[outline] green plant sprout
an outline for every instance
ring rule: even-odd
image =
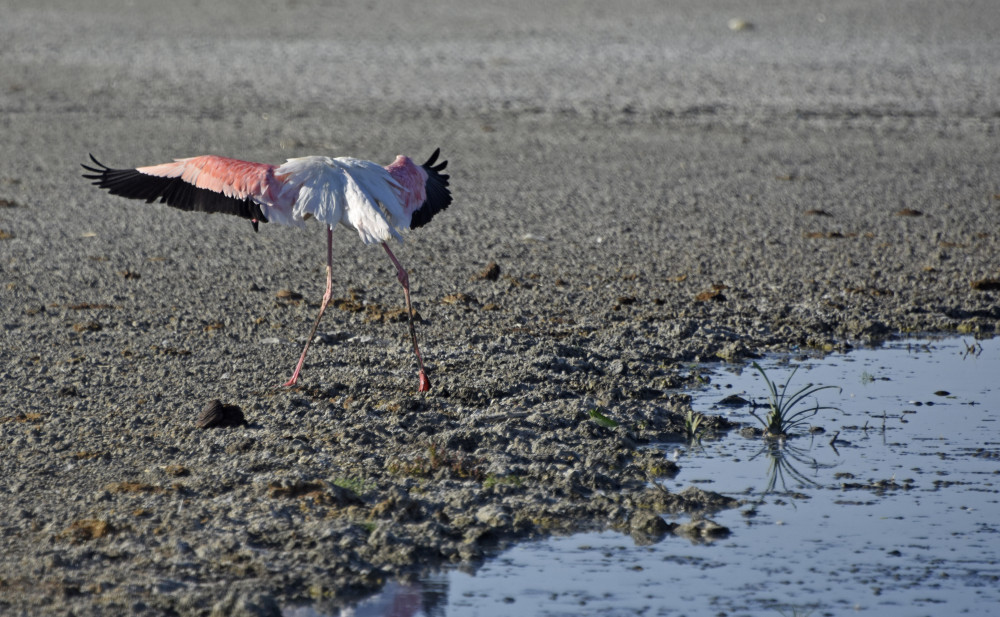
[[[618,422],[606,416],[597,409],[599,408],[593,408],[588,411],[590,417],[601,426],[608,428],[616,428],[619,424]]]
[[[820,391],[835,388],[840,392],[841,388],[832,385],[822,386],[816,386],[810,383],[792,394],[788,394],[788,387],[798,367],[793,370],[784,384],[779,386],[769,378],[764,370],[758,363],[754,362],[752,366],[761,374],[769,390],[767,405],[769,410],[765,418],[761,418],[751,409],[750,413],[763,425],[766,437],[787,437],[791,431],[817,414],[821,410],[838,408],[830,406],[821,406],[817,403],[814,407],[794,411],[795,407],[804,399]]]
[[[701,440],[707,432],[707,427],[702,425],[705,418],[702,414],[689,408],[685,417],[684,434],[690,442],[700,444]]]
[[[520,476],[516,475],[497,476],[493,474],[489,474],[483,482],[483,488],[490,488],[497,485],[521,486],[523,482]]]
[[[360,496],[365,494],[371,487],[372,489],[374,485],[369,486],[361,477],[337,477],[332,480],[333,485],[349,490]]]

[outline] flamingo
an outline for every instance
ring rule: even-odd
[[[326,226],[327,244],[326,290],[316,319],[291,378],[282,386],[291,387],[297,383],[311,342],[332,295],[333,260],[332,255],[333,230],[339,223],[355,230],[365,244],[380,243],[397,270],[397,278],[403,288],[410,336],[419,367],[419,392],[429,391],[430,384],[417,343],[407,273],[387,244],[390,239],[403,240],[400,230],[421,227],[452,202],[448,175],[442,173],[448,161],[437,161],[441,149],[436,149],[424,164],[418,165],[409,157],[400,155],[386,167],[374,162],[347,157],[310,156],[290,159],[280,165],[257,163],[212,155],[176,159],[170,163],[127,169],[113,169],[101,163],[91,154],[92,166],[84,164],[84,178],[115,195],[152,202],[156,200],[182,210],[225,213],[249,219],[256,233],[259,223],[273,222],[302,228],[306,220],[313,218]]]

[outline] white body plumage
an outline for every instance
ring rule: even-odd
[[[362,241],[367,244],[395,239],[402,241],[400,230],[409,227],[410,215],[404,210],[403,187],[384,167],[369,161],[345,157],[335,158],[317,156],[290,159],[274,170],[274,175],[283,182],[276,202],[269,204],[264,214],[272,222],[300,226],[311,217],[334,228],[339,222],[357,231]]]

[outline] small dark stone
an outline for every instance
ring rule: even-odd
[[[615,359],[609,364],[608,369],[608,373],[614,376],[622,376],[627,374],[627,365],[623,360],[619,359]]]
[[[698,519],[687,523],[678,525],[673,531],[676,535],[686,536],[692,539],[707,541],[728,536],[731,532],[728,528],[718,524],[708,519]]]
[[[714,289],[709,291],[704,291],[695,296],[695,300],[698,302],[706,302],[710,301],[721,302],[725,302],[726,298],[719,289]]]
[[[62,397],[74,397],[79,396],[79,392],[75,386],[71,385],[66,385],[59,388],[58,395]]]
[[[500,267],[495,262],[491,261],[484,270],[481,271],[472,277],[472,280],[485,280],[494,281],[498,279],[501,273]]]
[[[980,291],[995,291],[1000,290],[1000,279],[983,279],[970,282],[970,286],[974,289]]]
[[[719,405],[735,407],[740,407],[745,406],[751,404],[747,400],[743,398],[738,395],[733,394],[728,396],[721,400],[717,404]]]
[[[632,532],[653,536],[662,536],[670,530],[669,526],[663,518],[655,513],[641,510],[635,513],[629,522],[630,526]]]
[[[280,289],[276,294],[276,298],[281,300],[296,301],[302,300],[303,296],[299,293],[291,290],[285,289]]]
[[[204,429],[216,427],[226,427],[245,426],[248,424],[242,411],[237,405],[223,405],[220,400],[214,399],[207,404],[202,410],[196,423],[198,427]]]

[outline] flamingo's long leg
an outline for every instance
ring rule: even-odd
[[[418,360],[419,368],[419,384],[418,391],[423,392],[430,390],[430,383],[425,371],[423,361],[417,343],[413,318],[413,312],[411,303],[409,286],[408,275],[392,252],[387,244],[383,241],[382,245],[391,260],[397,269],[397,278],[403,287],[406,305],[409,329],[414,351]]]
[[[324,312],[332,297],[332,240],[333,228],[328,225],[327,236],[327,273],[326,290],[320,308],[319,313],[309,335],[306,340],[304,348],[292,376],[283,386],[288,387],[294,386],[298,379],[306,357],[310,344],[314,337]]]

